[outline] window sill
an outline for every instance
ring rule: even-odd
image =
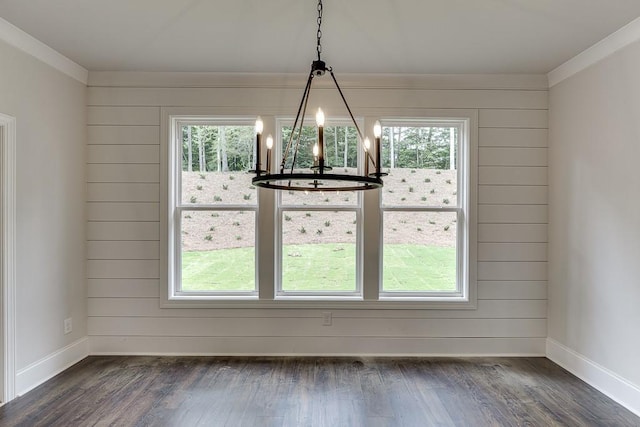
[[[161,308],[226,309],[290,309],[355,310],[424,310],[428,309],[439,310],[472,310],[477,308],[476,302],[457,297],[448,299],[442,297],[436,298],[427,298],[387,297],[374,301],[367,301],[359,297],[335,297],[331,298],[318,296],[311,297],[299,296],[279,296],[272,300],[260,300],[256,297],[217,297],[201,297],[177,298],[161,301]]]

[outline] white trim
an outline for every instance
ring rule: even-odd
[[[16,160],[16,119],[0,113],[0,153],[1,163],[0,190],[1,222],[0,227],[2,254],[0,262],[0,294],[2,318],[0,322],[2,326],[1,336],[2,366],[2,379],[0,399],[3,403],[12,400],[15,396],[16,369],[15,365],[16,355],[15,317],[16,309],[15,249],[16,243],[15,231],[16,227],[15,201],[16,197],[16,184],[15,180]]]
[[[169,278],[176,276],[169,258],[173,255],[170,241],[174,236],[167,232],[172,216],[171,200],[176,197],[169,192],[175,190],[171,184],[172,172],[169,167],[176,164],[170,160],[175,153],[170,149],[170,136],[175,133],[175,121],[189,119],[200,121],[213,117],[237,119],[247,115],[242,106],[231,112],[212,107],[161,107],[160,176],[160,228],[161,232],[160,247],[160,307],[165,308],[233,308],[241,309],[272,308],[357,309],[397,309],[414,310],[435,309],[452,310],[477,308],[477,195],[478,109],[425,109],[415,113],[402,114],[393,108],[388,111],[381,111],[374,115],[363,115],[364,124],[383,116],[389,120],[406,120],[407,116],[422,120],[437,121],[460,120],[465,122],[468,148],[469,178],[467,222],[468,265],[465,274],[468,279],[468,294],[460,297],[454,296],[440,297],[436,296],[404,298],[400,296],[379,298],[378,285],[380,275],[370,275],[362,287],[363,296],[337,295],[326,296],[317,294],[308,297],[304,295],[276,296],[273,291],[262,293],[267,288],[275,289],[274,282],[276,276],[271,268],[264,272],[258,284],[261,299],[254,295],[239,295],[227,297],[220,295],[177,296],[172,294]],[[281,257],[277,254],[278,246],[272,241],[266,241],[256,255],[260,266],[267,264],[274,265]],[[278,119],[268,108],[262,117],[266,127],[276,132]],[[270,202],[260,214],[271,216],[277,214],[277,208]],[[283,207],[283,210],[316,210],[317,206],[292,207]],[[380,266],[379,257],[371,257],[371,253],[367,253],[367,260]],[[269,222],[269,227],[277,227],[277,222],[273,216]],[[349,211],[363,208],[353,205],[343,209]],[[275,203],[275,196],[261,197]],[[267,263],[274,253],[277,261]],[[271,228],[267,235],[276,236]],[[379,213],[379,205],[371,210]],[[266,224],[264,217],[259,224]],[[266,254],[266,259],[259,258]]]
[[[86,85],[88,82],[89,74],[88,70],[58,52],[30,35],[2,18],[0,18],[0,40],[5,42],[10,45],[15,47],[32,56],[63,73],[77,80]]]
[[[16,385],[17,395],[21,396],[77,363],[89,356],[89,342],[88,337],[84,337],[18,371],[16,378]]]
[[[168,139],[161,141],[161,168],[166,173],[162,177],[161,209],[164,213],[161,222],[162,268],[166,268],[168,272],[166,279],[167,283],[163,283],[163,289],[161,307],[172,307],[175,303],[188,302],[194,300],[215,300],[231,298],[236,299],[257,298],[258,294],[257,268],[258,258],[255,256],[255,290],[251,291],[198,293],[194,292],[184,292],[177,290],[181,285],[181,247],[180,243],[182,212],[195,211],[211,212],[220,211],[245,211],[254,213],[254,228],[256,232],[254,238],[254,248],[259,246],[259,236],[257,232],[258,218],[258,204],[235,205],[191,205],[180,202],[182,189],[180,167],[180,156],[183,146],[176,144],[176,140],[181,137],[181,130],[183,125],[225,125],[248,126],[253,127],[253,118],[240,116],[226,117],[215,117],[191,115],[165,115],[163,109],[162,116],[168,123],[163,122],[162,137]]]
[[[640,417],[640,387],[606,368],[556,341],[547,337],[546,344],[546,352],[547,358],[559,365],[631,411]]]
[[[328,357],[545,357],[545,338],[445,338],[411,337],[402,338],[388,337],[337,336],[328,337],[211,337],[205,339],[199,337],[119,336],[90,336],[90,355],[101,355],[208,356],[236,356],[285,357],[289,356]]]
[[[430,127],[457,127],[460,137],[458,143],[458,162],[456,172],[458,206],[431,206],[423,207],[417,206],[383,205],[381,196],[379,208],[380,215],[382,244],[381,244],[379,293],[380,299],[386,299],[391,301],[395,298],[408,299],[415,297],[422,297],[426,299],[436,298],[444,300],[451,298],[465,302],[469,302],[469,294],[470,282],[468,273],[469,257],[469,222],[467,218],[469,214],[469,205],[471,185],[471,164],[470,160],[471,146],[470,127],[471,117],[445,118],[418,118],[394,120],[381,117],[382,126],[393,127],[411,126]],[[456,292],[397,292],[384,290],[384,275],[382,271],[384,248],[384,216],[385,212],[407,212],[424,213],[428,212],[443,213],[455,213],[457,226],[456,247]]]
[[[116,71],[91,71],[89,75],[89,87],[156,87],[203,88],[207,87],[238,88],[289,88],[302,89],[309,74],[284,73],[224,73],[202,72],[138,72]],[[343,89],[350,88],[400,89],[481,90],[548,90],[547,74],[426,74],[422,75],[408,74],[382,74],[340,73],[340,85]],[[320,79],[313,86],[319,88],[335,88],[330,80]],[[265,111],[259,111],[264,118]]]
[[[502,352],[498,353],[450,353],[446,352],[424,353],[404,353],[400,352],[388,353],[359,353],[355,352],[343,353],[338,351],[330,352],[302,352],[298,353],[286,352],[250,352],[246,353],[226,352],[190,352],[185,350],[178,352],[129,352],[125,351],[115,352],[92,352],[90,356],[146,356],[169,357],[181,356],[186,357],[271,357],[279,358],[296,357],[322,357],[351,358],[413,358],[417,359],[430,358],[510,358],[514,357],[523,358],[536,358],[545,357],[543,353],[531,352],[533,353],[506,353]]]
[[[633,21],[564,63],[548,73],[548,79],[549,87],[552,87],[564,80],[604,59],[619,50],[639,40],[640,40],[640,17]]]

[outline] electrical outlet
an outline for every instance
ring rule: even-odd
[[[64,334],[68,334],[72,332],[72,318],[68,318],[64,320]]]
[[[330,312],[323,312],[322,314],[323,322],[323,326],[331,326],[332,324],[332,313]]]

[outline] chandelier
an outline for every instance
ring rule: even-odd
[[[259,117],[256,122],[256,168],[250,172],[257,174],[252,180],[252,184],[258,187],[281,190],[300,191],[347,191],[375,189],[383,186],[382,176],[388,175],[381,172],[381,127],[379,121],[374,125],[375,160],[371,154],[369,138],[364,138],[334,74],[332,67],[328,67],[321,57],[322,48],[321,41],[322,33],[321,29],[323,10],[322,0],[319,0],[317,22],[317,59],[312,62],[308,78],[286,146],[284,147],[282,159],[276,174],[271,172],[271,153],[273,146],[273,139],[270,135],[266,140],[267,157],[266,169],[262,169],[261,158],[263,123]],[[323,76],[328,71],[358,134],[358,148],[364,155],[364,175],[331,173],[332,168],[328,163],[325,154],[324,127],[325,118],[322,110],[318,109],[316,116],[317,140],[313,147],[313,166],[306,170],[296,167],[308,102],[314,79]],[[369,164],[373,164],[374,172],[369,174]]]

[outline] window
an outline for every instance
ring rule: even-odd
[[[359,261],[361,248],[359,244],[361,231],[361,193],[352,191],[334,192],[305,192],[283,191],[277,193],[278,247],[279,263],[277,296],[355,296],[361,294],[360,271],[361,265]],[[357,131],[351,124],[334,121],[325,126],[325,140],[327,165],[345,173],[353,173],[358,168]],[[315,126],[304,126],[296,164],[303,169],[313,166],[313,146],[317,140]],[[281,120],[279,128],[280,153],[285,149],[291,133],[291,124]]]
[[[449,110],[432,115],[439,119],[412,119],[378,116],[360,118],[362,130],[371,127],[377,119],[382,123],[382,170],[388,172],[383,189],[361,192],[298,192],[258,190],[250,184],[255,160],[255,117],[236,118],[212,115],[191,116],[186,108],[164,109],[165,124],[161,157],[161,230],[162,265],[166,267],[163,304],[167,307],[310,307],[387,308],[471,307],[475,299],[475,182],[475,140],[476,112]],[[335,172],[348,173],[365,167],[353,124],[346,120],[332,120],[325,127],[325,156]],[[263,114],[264,135],[275,135],[274,153],[282,153],[291,131],[291,120]],[[313,165],[313,145],[317,139],[315,126],[304,127],[297,166],[304,169]],[[281,155],[271,157],[271,169],[280,168]]]
[[[257,192],[248,179],[246,173],[252,163],[254,155],[254,126],[242,120],[191,120],[185,118],[174,122],[171,152],[170,204],[171,208],[169,213],[173,231],[171,264],[173,272],[173,287],[175,297],[190,297],[202,295],[257,295],[255,275],[255,257],[257,202]]]
[[[466,288],[465,280],[467,221],[466,212],[469,174],[466,148],[460,141],[465,131],[464,121],[422,121],[391,121],[383,123],[382,146],[383,168],[389,172],[382,190],[381,205],[383,228],[383,271],[381,296],[463,296]]]

